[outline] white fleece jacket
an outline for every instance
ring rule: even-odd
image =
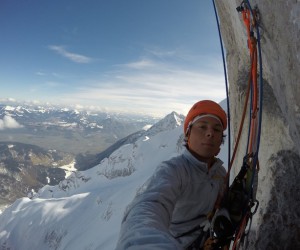
[[[173,158],[160,164],[150,179],[145,183],[143,187],[126,210],[122,223],[118,242],[116,250],[144,250],[149,249],[153,250],[160,249],[165,250],[184,249],[192,243],[201,231],[194,232],[190,235],[180,236],[191,230],[205,221],[208,214],[213,210],[217,197],[224,185],[224,178],[227,172],[222,165],[222,161],[217,159],[209,171],[207,165],[197,159],[186,149],[182,155]]]

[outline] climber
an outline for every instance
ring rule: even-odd
[[[122,223],[116,250],[131,249],[214,249],[217,239],[209,237],[211,230],[211,222],[215,222],[217,229],[221,230],[225,225],[227,233],[232,234],[232,230],[227,211],[221,208],[220,218],[210,218],[217,199],[225,185],[226,171],[221,160],[216,157],[224,140],[224,132],[227,126],[227,119],[225,111],[215,102],[208,100],[203,100],[194,104],[188,113],[184,123],[185,149],[182,154],[160,164],[152,176],[142,187],[132,202],[127,208]]]

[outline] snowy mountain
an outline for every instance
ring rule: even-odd
[[[123,212],[141,186],[151,175],[159,163],[181,153],[183,149],[182,138],[183,117],[173,112],[154,125],[142,135],[131,142],[120,147],[108,157],[102,160],[100,164],[88,170],[74,173],[68,178],[55,186],[44,186],[38,193],[32,194],[32,198],[23,198],[18,200],[0,215],[0,246],[4,249],[28,250],[35,249],[70,249],[74,250],[95,249],[109,250],[114,249],[117,239]]]
[[[49,149],[54,149],[74,154],[85,153],[94,154],[102,151],[117,141],[137,131],[141,130],[147,125],[156,123],[158,119],[144,115],[139,115],[115,113],[111,113],[95,110],[87,110],[45,105],[37,105],[22,103],[0,103],[0,141],[11,141],[32,144]]]
[[[85,166],[80,168],[80,170],[83,170],[88,169],[96,165],[95,163],[97,163],[107,157],[117,149],[123,145],[126,144],[132,144],[136,142],[140,137],[144,136],[148,136],[152,134],[155,134],[160,131],[167,129],[171,129],[181,124],[181,122],[184,118],[184,116],[183,115],[179,115],[174,112],[167,116],[162,120],[156,123],[153,127],[149,126],[149,129],[144,129],[130,135],[121,139],[105,150],[95,156],[89,157],[81,157],[81,155],[77,155],[76,160],[77,165],[80,166]],[[175,123],[174,121],[175,118]]]

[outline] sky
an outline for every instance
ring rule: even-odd
[[[99,108],[107,110],[140,113],[162,116],[174,111],[185,115],[193,103],[202,99],[211,99],[219,102],[226,97],[221,51],[215,16],[212,1],[153,0],[149,1],[133,0],[71,0],[50,1],[32,0],[13,1],[3,0],[0,9],[0,81],[1,87],[0,100],[32,101],[36,102]]]

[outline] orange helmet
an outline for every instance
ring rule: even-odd
[[[227,117],[226,113],[221,107],[219,104],[213,101],[209,100],[203,100],[194,104],[188,113],[185,120],[184,125],[184,133],[186,134],[190,124],[194,119],[196,117],[200,115],[208,114],[213,115],[219,118],[222,123],[224,131],[227,127]]]

